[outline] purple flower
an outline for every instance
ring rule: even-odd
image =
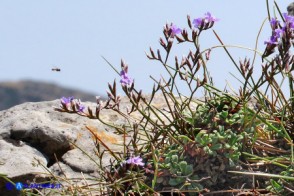
[[[212,15],[210,14],[212,13],[209,12],[205,13],[205,19],[207,23],[219,21],[220,20],[216,18]]]
[[[285,29],[283,28],[281,29],[275,29],[274,33],[274,37],[275,36],[278,38],[282,37],[281,36],[285,31]]]
[[[127,74],[123,69],[120,73],[121,78],[120,83],[123,85],[130,85],[134,82],[133,81]]]
[[[293,22],[294,22],[294,16],[288,15],[287,13],[283,13],[284,18],[286,23]]]
[[[275,29],[273,32],[272,37],[271,35],[270,40],[264,42],[264,44],[276,45],[278,44],[278,40],[284,32],[284,28],[282,29]]]
[[[196,18],[198,19],[194,19],[193,22],[195,28],[197,28],[201,26],[202,26],[203,22],[203,18]]]
[[[203,18],[197,18],[193,20],[194,27],[197,28],[201,28],[205,27],[205,29],[211,28],[214,23],[215,22],[220,20],[216,18],[209,12],[208,12],[206,13],[205,13]]]
[[[171,28],[171,33],[173,37],[175,35],[181,33],[182,30],[179,28],[177,28],[177,26],[173,24],[172,24],[170,28]]]
[[[67,105],[71,103],[71,102],[74,98],[75,97],[71,97],[65,98],[67,97],[62,97],[61,99],[61,103],[65,105]]]
[[[135,157],[132,157],[127,160],[126,161],[127,164],[130,164],[140,166],[144,166],[144,163],[141,161],[143,161],[141,157],[139,156]]]
[[[287,13],[283,13],[283,14],[285,21],[285,26],[283,28],[289,27],[289,28],[293,30],[294,28],[294,16],[288,15]]]
[[[78,104],[78,112],[83,112],[83,111],[85,108],[85,106],[79,103]]]
[[[270,21],[270,24],[273,30],[277,28],[280,22],[278,20],[274,18],[273,17]]]
[[[277,45],[278,43],[278,37],[276,36],[271,36],[269,40],[264,42],[264,44]]]

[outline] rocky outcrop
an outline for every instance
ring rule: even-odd
[[[22,104],[0,112],[0,189],[0,195],[18,195],[15,189],[8,191],[4,184],[7,182],[1,175],[6,174],[8,178],[15,182],[29,183],[30,182],[43,182],[48,179],[48,171],[61,178],[71,179],[75,183],[85,183],[79,179],[92,179],[99,176],[99,162],[104,166],[109,165],[112,156],[106,152],[101,161],[95,153],[96,146],[91,133],[87,130],[86,126],[90,128],[109,148],[116,152],[123,152],[123,137],[114,133],[115,130],[103,124],[99,120],[91,119],[75,114],[55,111],[54,108],[60,106],[60,100],[40,102],[30,102]],[[100,117],[103,121],[111,123],[118,126],[126,124],[126,120],[111,110],[101,110]],[[152,102],[153,106],[161,110],[166,115],[158,114],[162,119],[170,114],[164,111],[168,110],[165,100],[163,96],[156,96]],[[126,112],[126,108],[130,108],[129,100],[124,96],[120,103],[120,109]],[[93,103],[87,102],[84,105],[93,109],[97,106]],[[140,119],[136,111],[132,115],[132,119]],[[157,117],[151,115],[150,117],[156,121]],[[103,145],[100,145],[102,151],[104,150]],[[147,96],[147,101],[151,96]]]
[[[13,187],[6,187],[7,179],[2,175],[6,174],[8,178],[14,182],[18,182],[30,184],[30,182],[40,183],[48,180],[53,176],[48,174],[50,173],[61,179],[63,178],[60,182],[67,187],[71,184],[87,185],[98,182],[91,181],[100,177],[101,171],[99,164],[106,166],[110,164],[110,159],[115,159],[106,151],[102,159],[96,154],[97,146],[92,135],[86,126],[107,145],[112,151],[119,152],[123,152],[123,136],[114,133],[115,130],[103,124],[98,119],[92,119],[76,114],[56,111],[54,108],[60,106],[60,100],[43,102],[30,102],[22,104],[0,112],[0,195],[17,195],[19,192]],[[151,114],[150,118],[156,121],[159,117],[164,120],[166,116],[170,117],[164,96],[158,95],[153,100],[151,105],[160,110],[157,116]],[[100,111],[99,117],[104,121],[119,126],[127,124],[126,120],[111,110],[105,110]],[[123,97],[120,102],[120,110],[125,112],[127,108],[131,108],[130,103],[127,97]],[[131,120],[139,122],[142,119],[138,112],[131,113]],[[201,101],[197,99],[199,101],[192,101],[189,106],[193,111]],[[198,170],[204,172],[204,176],[210,175],[208,170],[204,169],[204,165],[200,165]],[[96,104],[88,102],[82,104],[95,110]],[[251,108],[256,107],[256,102],[253,100],[248,103]],[[103,146],[100,141],[100,151],[106,150]],[[211,169],[214,164],[210,164],[206,166]],[[145,96],[148,102],[151,96]],[[143,134],[140,136],[142,140]],[[67,179],[68,184],[64,179]]]
[[[48,171],[60,176],[70,178],[97,177],[97,166],[94,161],[89,158],[90,155],[96,162],[100,161],[94,152],[95,146],[92,136],[85,127],[86,125],[92,128],[103,140],[108,145],[115,151],[121,151],[122,138],[115,134],[105,126],[97,120],[90,119],[74,114],[59,112],[54,110],[53,106],[58,107],[60,100],[31,103],[25,103],[0,112],[0,175],[5,174],[14,182],[20,182],[24,183],[36,181],[44,181],[49,176],[44,174]],[[101,115],[108,121],[115,123],[124,123],[124,121],[116,116],[117,115],[109,110],[105,110]],[[17,195],[16,189],[8,191],[5,185],[7,181],[0,177],[0,195]],[[105,165],[109,164],[110,155],[106,155],[102,161]],[[86,103],[86,105],[95,107],[94,103]],[[87,155],[81,151],[90,153]]]

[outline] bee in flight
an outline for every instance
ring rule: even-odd
[[[59,72],[62,70],[60,68],[54,67],[50,70],[54,71]]]

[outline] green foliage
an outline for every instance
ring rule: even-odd
[[[158,179],[161,182],[165,181],[168,182],[168,185],[173,187],[176,188],[183,190],[195,189],[197,186],[197,190],[203,189],[202,185],[197,182],[192,181],[194,180],[198,180],[199,178],[197,174],[196,175],[193,168],[193,164],[189,164],[185,159],[185,158],[182,154],[184,149],[177,145],[172,145],[167,148],[165,153],[164,156],[165,158],[163,163],[159,164],[159,166],[164,172],[169,174],[167,175]]]

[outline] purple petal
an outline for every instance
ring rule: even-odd
[[[277,19],[273,18],[270,20],[271,27],[272,26],[274,29],[279,23],[279,21]]]
[[[120,83],[124,85],[131,85],[133,81],[127,74],[123,69],[120,73],[121,78]]]
[[[129,158],[126,162],[127,164],[131,164],[140,166],[144,166],[144,163],[142,162],[143,160],[141,157],[137,156],[138,157],[133,157]]]
[[[205,13],[205,18],[207,21],[208,22],[215,22],[219,20],[220,19],[215,18],[210,12],[206,12],[208,13]]]
[[[71,97],[65,98],[67,97],[62,97],[61,99],[61,103],[65,104],[69,104],[74,98],[75,97]]]
[[[79,107],[78,112],[83,112],[83,111],[85,108],[85,106],[80,104],[79,103]]]
[[[197,28],[203,24],[203,19],[201,18],[196,18],[198,19],[194,19],[193,22],[195,28]]]
[[[173,24],[171,25],[172,35],[175,35],[181,33],[182,30],[175,25]]]

